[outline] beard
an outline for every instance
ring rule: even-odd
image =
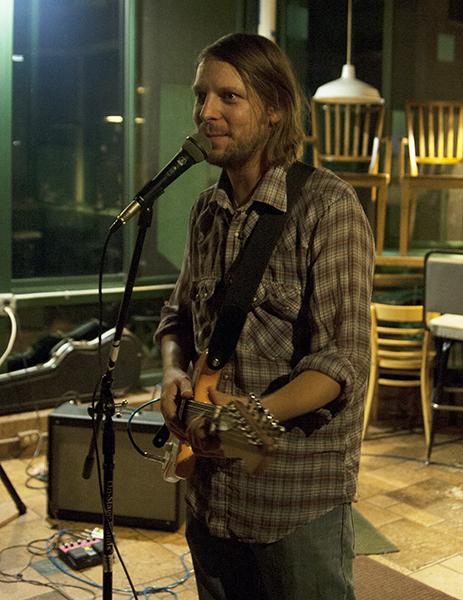
[[[259,153],[259,144],[255,143],[249,143],[247,144],[231,145],[224,150],[218,150],[209,152],[207,161],[212,164],[224,168],[238,168],[242,167],[250,161],[251,161],[254,156]]]
[[[227,169],[237,169],[242,167],[256,158],[261,156],[264,151],[269,139],[269,134],[266,127],[260,126],[258,131],[244,139],[236,141],[230,137],[230,142],[224,150],[217,149],[217,150],[212,149],[208,154],[207,162],[216,166]]]

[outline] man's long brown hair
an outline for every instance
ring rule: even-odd
[[[246,85],[258,96],[265,109],[273,109],[280,113],[280,120],[272,127],[272,134],[263,153],[263,160],[267,167],[278,165],[286,167],[302,155],[303,149],[304,129],[302,123],[302,106],[308,110],[308,104],[301,90],[288,57],[274,42],[258,34],[234,33],[223,37],[204,49],[197,58],[197,65],[206,59],[211,58],[231,64],[236,69]]]

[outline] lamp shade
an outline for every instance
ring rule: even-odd
[[[342,73],[340,78],[327,83],[319,87],[314,94],[313,98],[318,101],[346,103],[356,104],[360,103],[383,104],[384,100],[376,89],[368,84],[357,79],[355,75],[355,66],[351,64],[345,64],[342,69]]]

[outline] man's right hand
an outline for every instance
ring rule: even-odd
[[[182,441],[187,442],[186,429],[178,417],[177,412],[178,400],[181,398],[193,399],[193,392],[191,380],[185,371],[179,368],[174,367],[164,368],[160,401],[161,399],[161,409],[166,425],[171,432]]]

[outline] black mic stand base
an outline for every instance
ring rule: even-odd
[[[19,514],[10,517],[5,520],[0,522],[0,526],[4,525],[11,520],[16,516],[20,516],[26,513],[27,509],[25,505],[22,501],[15,489],[13,485],[8,477],[1,464],[0,465],[0,478],[15,504]]]

